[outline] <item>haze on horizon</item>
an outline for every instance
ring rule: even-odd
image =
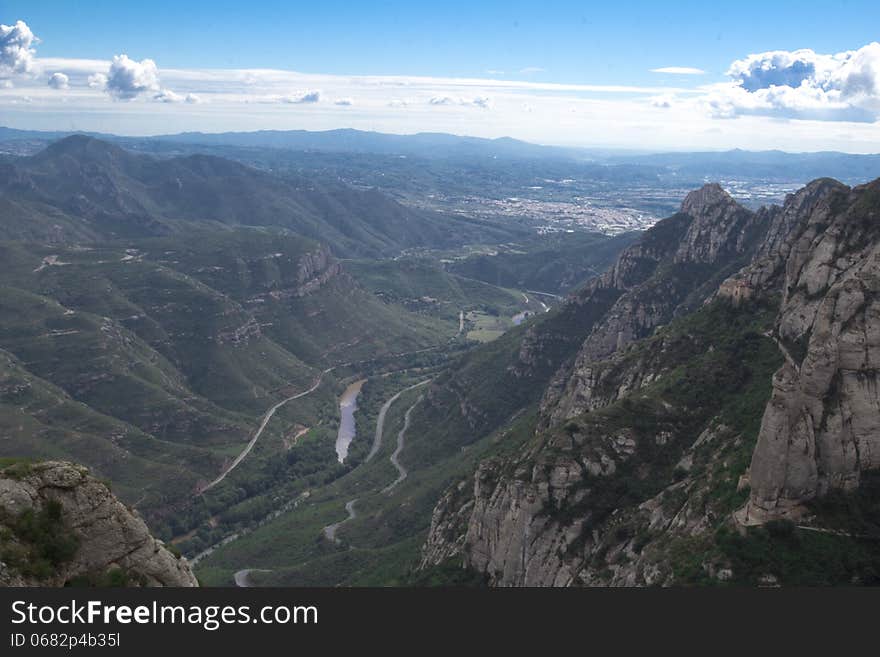
[[[267,2],[255,7],[223,3],[150,3],[150,7],[10,1],[0,11],[0,124],[21,129],[93,131],[129,135],[232,131],[351,128],[391,133],[440,132],[492,138],[506,136],[542,144],[648,150],[713,150],[733,148],[756,150],[880,152],[880,47],[872,28],[880,23],[880,7],[870,2],[823,3],[822,22],[802,3],[774,3],[773,8],[751,0],[706,12],[697,2],[657,8],[656,3],[633,2],[586,10],[576,2],[445,4],[429,8],[397,3],[361,3],[357,8],[331,1],[320,6]]]

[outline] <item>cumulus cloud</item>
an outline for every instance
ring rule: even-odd
[[[129,58],[126,54],[114,56],[107,77],[105,88],[114,98],[127,101],[133,99],[146,92],[156,92],[160,96],[163,92],[160,88],[158,68],[153,60],[147,59],[138,62]]]
[[[32,46],[39,41],[24,21],[19,20],[13,25],[0,24],[0,79],[6,79],[18,74],[25,74],[32,71],[35,54],[35,50]]]
[[[833,54],[821,54],[809,49],[790,51],[775,51],[753,54],[732,63],[727,73],[732,82],[712,86],[704,101],[713,116],[727,118],[743,115],[762,115],[801,119],[841,121],[873,122],[880,118],[880,43],[874,42],[859,49]]]
[[[161,89],[158,93],[154,94],[153,99],[159,102],[172,103],[183,102],[184,96],[180,95],[169,89]]]
[[[292,104],[310,104],[319,102],[321,98],[321,90],[312,90],[306,92],[289,96],[282,98],[282,102]]]
[[[669,67],[664,67],[651,69],[651,72],[664,74],[683,75],[701,75],[705,74],[705,71],[701,69],[692,67],[680,67],[673,66]]]
[[[69,88],[69,78],[65,73],[57,72],[51,75],[48,81],[48,86],[57,90],[65,90]]]
[[[191,93],[185,95],[177,93],[169,89],[161,89],[158,93],[154,94],[153,99],[159,102],[168,103],[183,103],[196,104],[202,102],[200,97]]]

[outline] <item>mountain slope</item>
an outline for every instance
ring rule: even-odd
[[[515,455],[483,461],[473,478],[451,488],[436,507],[423,553],[423,568],[439,572],[450,561],[483,574],[494,585],[621,585],[722,582],[816,584],[874,582],[878,558],[870,540],[878,531],[875,452],[877,407],[874,289],[878,264],[878,182],[850,190],[839,183],[820,179],[786,200],[785,206],[753,215],[731,206],[717,188],[708,187],[686,199],[682,213],[652,228],[594,287],[625,287],[607,314],[595,322],[572,365],[560,369],[544,397],[537,432]],[[673,235],[666,249],[648,248],[660,233]],[[696,268],[690,286],[682,286],[682,268]],[[807,529],[796,528],[786,518],[797,518]],[[720,282],[733,266],[742,270]]]
[[[287,396],[312,388],[321,371],[334,365],[444,345],[457,332],[457,321],[421,316],[384,301],[360,287],[323,246],[299,237],[249,229],[178,232],[174,237],[133,240],[124,245],[61,246],[0,242],[0,269],[4,283],[0,292],[0,347],[6,355],[0,397],[0,421],[8,430],[0,444],[0,455],[63,458],[85,463],[115,482],[124,500],[138,504],[152,523],[165,522],[172,510],[187,505],[202,485],[216,478],[243,449],[266,409]],[[330,406],[333,378],[328,376],[326,389],[315,394]],[[311,409],[299,421],[313,417]]]
[[[395,253],[405,247],[450,245],[513,234],[496,225],[404,207],[377,191],[356,189],[334,182],[302,177],[283,179],[222,158],[200,155],[160,160],[128,152],[112,144],[77,134],[54,143],[32,157],[15,159],[0,167],[0,194],[8,205],[0,220],[7,239],[80,239],[93,235],[104,237],[143,237],[169,234],[183,222],[214,222],[229,225],[269,226],[288,230],[330,244],[337,255]],[[44,235],[35,235],[35,223],[44,227]],[[34,217],[27,226],[20,220],[27,215]]]

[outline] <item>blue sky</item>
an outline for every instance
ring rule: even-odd
[[[740,1],[733,3],[689,2],[459,2],[359,2],[331,0],[304,2],[205,2],[154,0],[150,2],[3,0],[3,23],[21,17],[34,27],[43,41],[40,51],[43,56],[106,58],[108,53],[125,52],[135,58],[149,57],[168,67],[251,68],[276,67],[314,73],[453,76],[479,76],[496,69],[513,78],[523,68],[542,67],[541,79],[557,82],[606,84],[655,82],[649,70],[667,66],[695,66],[719,78],[733,60],[753,52],[810,48],[819,52],[836,52],[851,49],[880,38],[880,3],[863,1],[797,2]]]
[[[657,148],[674,147],[685,138],[696,148],[751,147],[765,143],[786,148],[880,149],[877,125],[879,87],[852,94],[850,81],[875,72],[874,50],[860,51],[880,38],[880,3],[848,0],[833,2],[738,2],[717,6],[704,2],[337,2],[134,2],[5,0],[0,8],[0,23],[10,27],[21,19],[39,40],[30,45],[31,65],[0,75],[0,109],[16,127],[100,127],[133,133],[149,133],[175,122],[183,129],[238,129],[266,127],[356,127],[402,132],[437,129],[493,136],[499,131],[540,142],[632,146],[644,142],[648,132]],[[805,62],[818,72],[803,89],[799,77],[786,88],[768,83],[756,93],[743,93],[744,79],[756,70],[794,71]],[[795,52],[809,48],[816,55],[764,56],[731,78],[732,65],[772,51]],[[113,56],[126,55],[106,89],[90,75],[107,75]],[[653,72],[665,67],[687,67],[704,72],[690,75]],[[849,51],[858,52],[859,70],[852,72],[856,57],[827,59]],[[145,106],[151,100],[171,107],[153,111]],[[127,81],[137,85],[137,93],[119,91]],[[524,83],[529,87],[499,86],[491,81]],[[603,129],[603,124],[623,116],[628,120]],[[278,71],[277,76],[241,72],[258,70]],[[461,80],[487,80],[487,84],[459,84]],[[136,68],[148,59],[156,68]]]

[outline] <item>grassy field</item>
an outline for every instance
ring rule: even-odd
[[[467,339],[482,342],[489,342],[496,339],[513,326],[513,322],[511,318],[502,316],[492,315],[484,312],[476,311],[470,311],[465,316],[467,331],[466,335]]]

